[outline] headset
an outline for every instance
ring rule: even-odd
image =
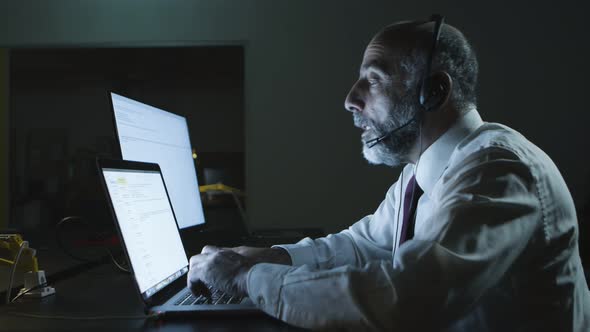
[[[427,58],[426,67],[420,83],[419,102],[424,112],[433,112],[438,110],[441,102],[440,98],[444,90],[444,86],[440,85],[433,90],[431,86],[431,73],[434,54],[438,43],[441,28],[444,22],[444,16],[433,14],[428,22],[435,21],[433,33],[433,38],[431,48]],[[387,138],[397,131],[408,125],[417,119],[417,114],[411,120],[389,132],[377,138],[366,142],[370,148]],[[397,220],[394,240],[397,241],[399,228],[399,220],[401,208],[402,196],[402,190],[404,182],[404,175],[402,170],[400,182],[399,201],[397,212]],[[414,169],[418,167],[422,150],[422,135],[420,131],[420,153]],[[398,248],[394,242],[393,260],[395,261],[396,249]],[[411,194],[412,200],[409,205],[413,206],[414,194],[414,187]]]
[[[441,27],[444,23],[444,16],[433,14],[428,22],[435,22],[432,38],[432,42],[426,63],[426,68],[420,82],[419,99],[418,101],[424,112],[432,112],[439,109],[442,94],[444,91],[444,86],[440,85],[436,87],[431,87],[431,74],[433,59],[439,40]],[[395,133],[417,120],[418,113],[410,120],[385,134],[367,141],[364,143],[368,145],[368,148],[372,148]]]
[[[433,14],[429,20],[435,22],[433,33],[433,38],[430,51],[426,63],[426,69],[422,78],[420,89],[419,100],[420,105],[422,106],[425,112],[431,112],[437,110],[440,102],[440,93],[444,92],[444,87],[440,85],[435,88],[431,87],[431,73],[434,55],[438,44],[441,28],[444,22],[444,16]]]

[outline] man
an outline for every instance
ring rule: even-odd
[[[443,24],[437,45],[433,43],[437,24],[430,22],[403,22],[386,27],[372,39],[365,51],[359,77],[346,99],[345,106],[353,115],[355,126],[362,128],[363,154],[370,163],[394,166],[406,164],[397,182],[390,188],[378,209],[342,232],[315,240],[305,239],[296,244],[262,249],[243,247],[224,249],[206,246],[201,254],[192,257],[188,283],[194,292],[202,292],[204,282],[230,292],[247,295],[265,312],[293,325],[310,328],[342,328],[354,330],[541,331],[590,331],[590,296],[579,257],[577,220],[573,200],[559,171],[547,155],[517,132],[503,125],[483,122],[476,109],[477,60],[471,47],[459,30]]]

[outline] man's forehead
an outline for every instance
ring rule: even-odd
[[[394,74],[397,70],[399,66],[399,61],[401,58],[392,45],[386,45],[378,41],[371,41],[365,51],[361,67],[361,71],[371,69],[376,69],[389,74]]]

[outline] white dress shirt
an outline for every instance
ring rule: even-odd
[[[306,238],[296,244],[279,246],[288,251],[294,266],[259,263],[250,270],[247,283],[249,296],[265,313],[297,326],[311,328],[342,328],[350,330],[388,330],[411,331],[433,330],[456,331],[590,331],[590,295],[579,256],[577,218],[572,198],[558,169],[548,156],[519,133],[503,125],[483,122],[476,110],[471,110],[424,152],[417,165],[407,165],[376,211],[339,233],[315,240]],[[403,192],[414,171],[418,183],[424,192],[417,204],[414,238],[398,246],[403,216]]]

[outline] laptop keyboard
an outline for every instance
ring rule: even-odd
[[[239,304],[243,298],[238,296],[232,296],[223,292],[219,290],[209,288],[212,296],[209,298],[202,295],[196,296],[189,291],[181,295],[174,305],[207,305],[230,304]]]

